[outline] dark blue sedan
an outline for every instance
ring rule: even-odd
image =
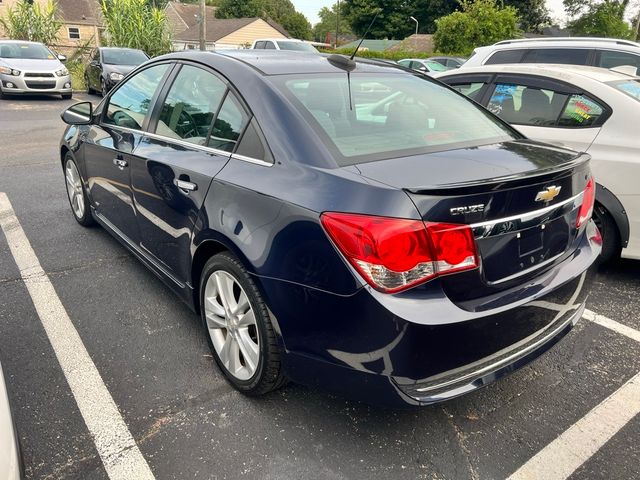
[[[200,315],[216,361],[230,383],[245,394],[261,395],[291,381],[324,388],[373,403],[392,405],[424,405],[466,393],[522,366],[554,345],[582,315],[602,241],[591,219],[595,190],[586,155],[530,141],[475,103],[438,82],[389,63],[332,56],[245,51],[225,53],[185,52],[153,59],[131,73],[94,109],[90,103],[77,104],[63,113],[67,127],[59,150],[73,216],[82,225],[101,224]]]

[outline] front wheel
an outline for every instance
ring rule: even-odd
[[[104,97],[108,94],[108,89],[104,80],[105,79],[101,79],[100,83],[101,89],[101,96]]]
[[[225,252],[214,256],[206,263],[201,278],[200,289],[201,315],[208,334],[209,344],[216,362],[228,380],[237,390],[248,395],[262,395],[282,386],[286,381],[281,368],[281,357],[270,315],[258,289],[244,267],[233,255]]]
[[[594,222],[600,231],[602,238],[602,249],[599,259],[600,264],[605,264],[619,257],[621,252],[621,242],[619,230],[614,220],[607,210],[601,204],[597,203],[594,205],[593,216]]]
[[[67,153],[64,163],[64,168],[66,188],[71,209],[74,217],[78,223],[86,227],[93,225],[95,221],[91,215],[88,198],[77,166],[71,154]]]

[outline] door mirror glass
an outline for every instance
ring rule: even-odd
[[[70,125],[86,125],[91,124],[93,116],[93,106],[91,102],[80,102],[68,108],[62,112],[61,117],[64,122]]]
[[[62,62],[66,62],[67,58],[65,55],[59,54],[57,56],[58,60]]]

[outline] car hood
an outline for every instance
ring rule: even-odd
[[[29,59],[7,58],[0,58],[0,64],[2,64],[18,70],[52,72],[56,71],[64,67],[58,59],[43,60],[41,59]]]
[[[134,69],[138,67],[136,66],[126,65],[104,64],[103,63],[103,68],[105,73],[109,73],[116,72],[125,75],[132,71]]]
[[[439,187],[461,186],[509,179],[515,179],[544,173],[564,167],[573,162],[581,162],[583,156],[577,152],[552,146],[530,140],[518,140],[495,144],[386,160],[356,164],[357,170],[365,177],[399,188],[415,191]]]

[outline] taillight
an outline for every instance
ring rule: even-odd
[[[585,188],[584,192],[583,201],[579,211],[576,223],[576,227],[579,228],[587,222],[592,216],[594,206],[595,198],[595,183],[593,177],[590,177]]]
[[[476,268],[478,264],[476,247],[471,228],[465,225],[438,223],[425,223],[419,220],[402,219],[354,214],[329,212],[321,215],[321,221],[325,229],[340,251],[372,287],[385,292],[398,292],[441,275]]]

